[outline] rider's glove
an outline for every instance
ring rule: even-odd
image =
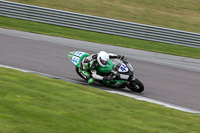
[[[103,80],[112,80],[113,78],[113,77],[109,75],[110,76],[104,76]]]
[[[116,57],[122,60],[124,60],[124,55],[119,55]]]

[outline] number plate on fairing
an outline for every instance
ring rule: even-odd
[[[127,80],[129,77],[129,75],[121,74],[120,73],[120,78],[123,79]]]
[[[84,53],[85,52],[81,52],[79,51],[75,53],[75,56],[81,57]]]
[[[122,64],[118,70],[120,72],[128,72],[129,70],[127,66],[123,63]]]
[[[72,58],[72,61],[76,66],[78,62],[79,62],[80,58],[75,56]]]

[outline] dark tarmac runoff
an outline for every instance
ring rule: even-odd
[[[134,66],[136,77],[140,79],[143,83],[145,85],[145,89],[143,93],[139,94],[130,91],[130,94],[134,94],[154,99],[189,108],[193,109],[200,110],[200,60],[188,58],[143,51],[119,47],[100,44],[88,42],[49,36],[22,32],[13,30],[1,29],[0,27],[0,64],[36,71],[75,80],[82,81],[82,79],[76,74],[75,70],[75,66],[68,60],[67,53],[71,51],[82,51],[90,53],[96,53],[102,50],[113,53],[125,55],[133,66]]]

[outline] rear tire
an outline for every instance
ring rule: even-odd
[[[79,71],[79,67],[76,66],[75,69],[78,75],[85,80],[87,79],[81,74],[81,72]]]
[[[136,78],[135,80],[130,82],[127,86],[129,89],[135,92],[136,92],[140,93],[144,91],[144,86],[142,82]]]

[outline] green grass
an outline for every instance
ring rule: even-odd
[[[90,132],[99,133],[151,133],[198,133],[200,130],[200,116],[171,109],[151,103],[140,101],[116,94],[112,94],[95,88],[90,87],[53,79],[33,74],[20,72],[15,70],[3,68],[0,67],[0,132],[3,133],[75,133],[73,132],[86,133]]]
[[[101,43],[115,45],[124,47],[140,49],[144,50],[157,52],[175,55],[190,57],[195,58],[200,58],[200,48],[194,48],[181,46],[177,45],[161,43],[158,42],[148,41],[137,39],[130,38],[111,35],[93,32],[81,30],[52,25],[23,20],[6,17],[0,16],[0,27],[19,30],[37,33],[50,35],[63,37],[76,39],[88,41]]]
[[[198,0],[9,0],[12,1],[41,6],[46,7],[75,12],[87,14],[104,17],[111,18],[128,21],[145,24],[158,26],[176,29],[194,32],[200,33],[200,1]]]

